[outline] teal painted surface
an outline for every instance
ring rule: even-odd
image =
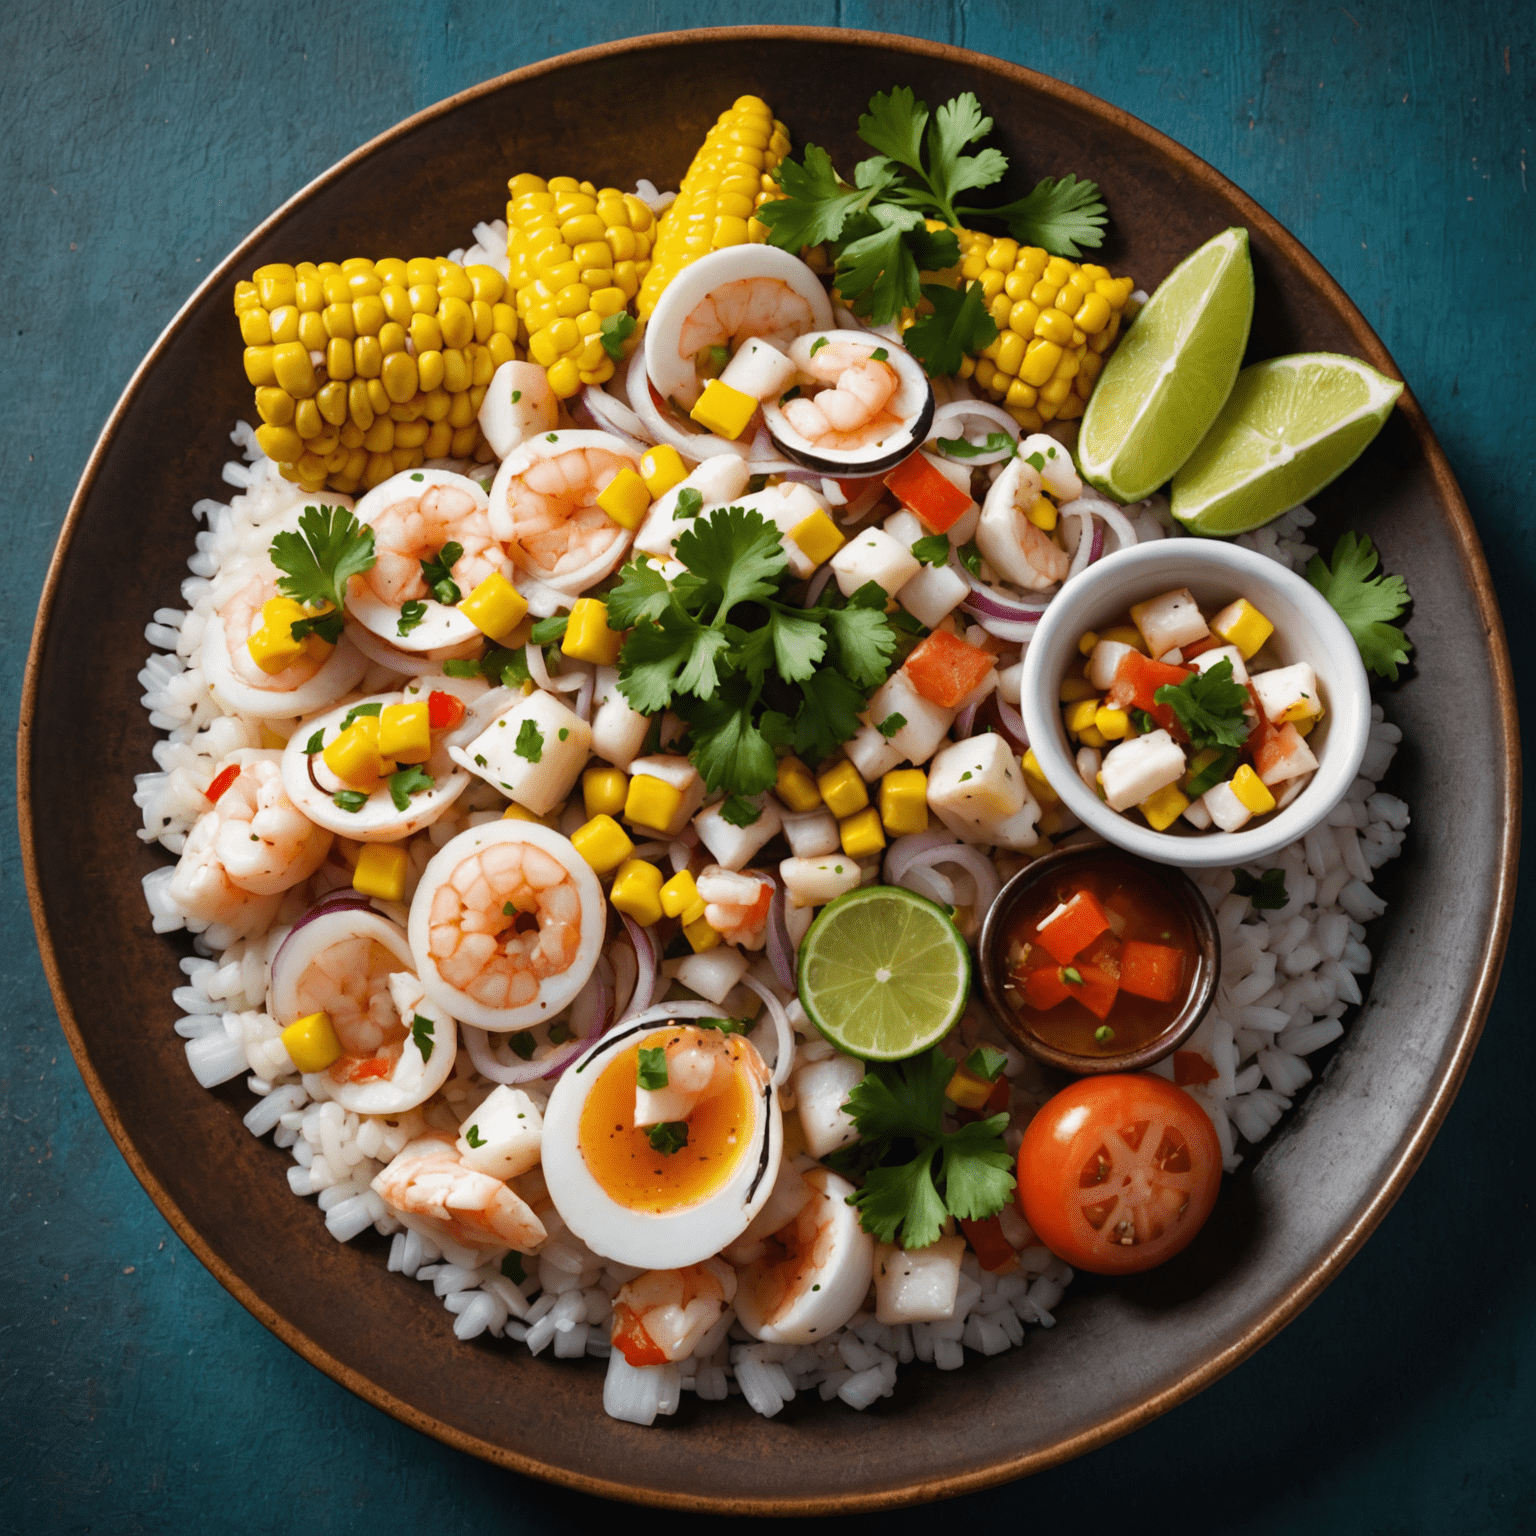
[[[266,213],[337,158],[408,113],[503,70],[608,38],[721,21],[803,21],[906,32],[982,49],[1062,78],[1116,103],[1187,145],[1248,190],[1311,248],[1376,326],[1427,411],[1471,504],[1517,642],[1536,603],[1530,391],[1532,59],[1530,9],[1519,4],[1103,4],[771,4],[727,16],[708,4],[283,6],[12,3],[0,116],[5,238],[0,247],[0,511],[6,534],[0,648],[9,731],[32,617],[56,530],[96,433],[136,362],[206,269]],[[122,1163],[88,1099],[57,1026],[34,948],[13,835],[3,841],[0,1092],[5,1237],[0,1253],[0,1529],[265,1531],[421,1524],[544,1532],[606,1515],[607,1507],[499,1472],[418,1436],[350,1396],[288,1351],[228,1297],[172,1234]],[[1026,1483],[963,1500],[940,1518],[974,1523],[1136,1520],[1149,1530],[1465,1532],[1529,1530],[1536,1491],[1536,1267],[1529,1190],[1532,956],[1528,890],[1493,1015],[1454,1110],[1409,1190],[1345,1274],[1279,1338],[1214,1388],[1126,1440]],[[884,1517],[884,1529],[919,1530],[923,1512]]]

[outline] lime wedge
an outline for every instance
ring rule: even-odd
[[[1348,467],[1379,432],[1404,386],[1353,357],[1312,352],[1271,359],[1244,369],[1211,429],[1175,476],[1172,488],[1172,511],[1193,533],[1231,536],[1256,528],[1311,497]]]
[[[865,1060],[890,1061],[910,1057],[942,1039],[961,1016],[969,994],[971,965],[968,948],[952,921],[940,906],[902,888],[882,885],[862,888],[834,900],[817,917],[801,945],[798,967],[798,997],[812,1023],[840,1050]]]
[[[1233,386],[1247,342],[1254,302],[1254,282],[1246,229],[1231,228],[1207,242],[1178,265],[1159,286],[1110,357],[1087,405],[1078,442],[1079,469],[1088,481],[1123,504],[1144,499],[1168,481],[1190,455],[1218,415]]]

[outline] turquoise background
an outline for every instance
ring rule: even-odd
[[[0,256],[0,517],[4,517],[0,657],[11,727],[35,607],[55,535],[92,442],[136,363],[209,266],[279,203],[331,163],[402,117],[477,81],[571,48],[649,31],[722,22],[809,22],[912,33],[987,51],[1085,87],[1188,145],[1258,199],[1316,254],[1379,331],[1438,432],[1473,510],[1518,647],[1536,608],[1530,396],[1532,11],[1519,3],[1181,4],[765,4],[728,14],[712,3],[253,5],[6,1],[0,139],[5,234]],[[116,1154],[68,1054],[37,960],[14,838],[3,847],[0,1090],[5,1235],[0,1256],[0,1529],[269,1531],[422,1525],[542,1531],[611,1513],[603,1505],[489,1468],[412,1432],[354,1398],[281,1345],[224,1292],[171,1232]],[[1221,1383],[1137,1434],[1042,1476],[951,1505],[939,1518],[976,1524],[1134,1521],[1144,1530],[1462,1532],[1531,1530],[1535,1492],[1536,1253],[1531,1215],[1532,965],[1527,891],[1494,1012],[1457,1103],[1420,1172],[1358,1258],[1299,1321]],[[845,1522],[844,1529],[918,1530],[926,1513]]]

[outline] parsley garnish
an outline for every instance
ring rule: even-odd
[[[341,730],[345,730],[358,718],[367,716],[376,717],[381,713],[382,705],[381,701],[370,701],[353,707],[343,718]]]
[[[1027,196],[995,209],[965,209],[960,212],[1002,220],[1008,225],[1011,235],[1022,245],[1042,246],[1053,254],[1075,259],[1082,255],[1082,248],[1096,248],[1102,245],[1106,211],[1096,184],[1069,174],[1059,179],[1044,177]]]
[[[603,318],[600,329],[600,339],[604,350],[613,361],[623,360],[624,352],[624,343],[633,332],[636,325],[635,318],[624,311]]]
[[[543,734],[531,719],[524,719],[520,725],[514,748],[515,753],[533,764],[537,764],[541,761],[544,744]]]
[[[347,580],[372,568],[376,560],[373,529],[360,524],[354,515],[343,507],[307,506],[300,518],[299,531],[282,531],[274,536],[269,550],[272,561],[285,574],[277,579],[279,592],[310,607],[325,603],[337,610],[344,608]]]
[[[481,660],[474,658],[448,658],[441,663],[445,675],[461,678],[469,678],[481,676]]]
[[[762,808],[740,794],[732,794],[727,797],[720,807],[721,819],[741,829],[754,824],[761,818]]]
[[[998,336],[997,326],[988,310],[979,284],[972,284],[961,293],[942,284],[924,284],[920,294],[933,305],[933,313],[918,320],[904,335],[905,343],[931,376],[954,374],[961,366],[965,355],[979,353]]]
[[[409,600],[401,604],[400,617],[397,623],[397,631],[401,638],[408,635],[424,621],[426,613],[425,601]]]
[[[472,1150],[488,1144],[488,1139],[480,1136],[477,1124],[471,1124],[465,1134],[466,1143]]]
[[[1280,868],[1270,868],[1257,878],[1244,869],[1234,870],[1234,894],[1249,897],[1254,910],[1279,910],[1289,903],[1284,870]]]
[[[654,1091],[667,1088],[669,1081],[665,1047],[640,1048],[637,1070],[637,1087],[643,1090]]]
[[[411,1035],[420,1053],[423,1063],[428,1062],[435,1048],[434,1036],[435,1026],[431,1019],[417,1013],[413,1017],[410,1029]]]
[[[557,1021],[549,1027],[548,1036],[551,1044],[561,1044],[572,1038],[570,1030],[565,1021]]]
[[[360,812],[370,798],[367,792],[356,790],[342,790],[337,792],[332,796],[333,802],[338,808],[352,814]]]
[[[338,611],[331,611],[290,622],[291,637],[296,642],[301,641],[311,635],[316,635],[330,645],[336,645],[340,640],[344,626],[343,615]]]
[[[899,1242],[906,1249],[923,1248],[937,1239],[947,1217],[979,1221],[998,1213],[1014,1189],[1013,1161],[1002,1139],[1009,1117],[1002,1113],[946,1133],[942,1126],[947,1104],[944,1092],[956,1065],[934,1046],[926,1052],[898,1063],[872,1063],[844,1106],[862,1137],[844,1161],[863,1171],[863,1186],[849,1201],[859,1208],[863,1229],[885,1242]]]
[[[988,434],[983,445],[975,445],[963,438],[948,439],[940,438],[936,442],[940,451],[953,458],[967,459],[974,458],[983,453],[999,452],[1011,449],[1016,452],[1018,442],[1005,432],[999,430]]]
[[[888,739],[892,737],[908,724],[905,716],[898,712],[893,712],[880,721],[876,728],[881,735]]]
[[[516,404],[522,399],[522,392],[519,390],[514,390],[511,395],[511,403]]]
[[[1083,978],[1080,972],[1075,966],[1063,967],[1060,973],[1063,981],[1075,985],[1083,985]]]
[[[1224,780],[1235,765],[1240,755],[1240,748],[1233,747],[1220,752],[1207,764],[1192,774],[1187,786],[1187,792],[1191,798],[1197,798]]]
[[[1306,577],[1342,618],[1355,640],[1367,670],[1396,681],[1399,666],[1407,663],[1412,646],[1402,630],[1386,622],[1401,615],[1411,598],[1401,576],[1370,577],[1380,558],[1369,538],[1349,532],[1335,544],[1331,567],[1317,554],[1307,565]]]
[[[984,1044],[977,1047],[965,1061],[966,1068],[989,1082],[995,1082],[1009,1060],[1006,1053]]]
[[[888,360],[889,354],[886,348],[877,348],[872,352],[870,360],[877,362],[883,362]]]
[[[686,1147],[688,1143],[688,1121],[675,1121],[662,1123],[648,1128],[646,1133],[650,1144],[654,1150],[669,1155]]]
[[[411,795],[430,790],[435,786],[434,777],[420,764],[403,768],[390,775],[387,782],[392,801],[396,809],[403,812],[409,809]]]
[[[1226,657],[1205,672],[1194,672],[1178,685],[1163,684],[1154,694],[1154,702],[1171,709],[1193,745],[1197,747],[1240,747],[1246,742],[1250,727],[1244,711],[1249,701],[1247,689],[1232,680],[1232,664]]]
[[[982,560],[980,553],[975,543],[971,541],[960,546],[957,552],[959,560],[966,570],[973,575],[980,576]]]
[[[506,1042],[515,1055],[524,1060],[530,1059],[535,1048],[535,1042],[531,1030],[521,1030],[508,1035]]]
[[[951,545],[947,535],[942,533],[922,537],[911,545],[911,553],[922,565],[939,566],[947,564]]]
[[[685,487],[679,490],[673,515],[673,521],[688,520],[698,517],[703,503],[702,493],[695,487]]]
[[[810,349],[809,356],[814,357],[819,350],[829,344],[827,336],[819,336],[812,344]]]
[[[462,596],[461,590],[451,576],[451,569],[463,556],[463,547],[455,541],[448,541],[441,549],[436,557],[420,560],[420,566],[423,579],[439,603],[449,605],[458,603]]]
[[[312,755],[319,752],[323,749],[324,729],[322,728],[314,732],[308,740],[305,749],[307,754]]]

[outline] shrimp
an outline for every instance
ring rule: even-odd
[[[1071,563],[1065,551],[1025,515],[1041,496],[1042,474],[1022,456],[1014,458],[994,482],[985,499],[974,538],[979,552],[1003,578],[1027,590],[1042,591],[1065,579]]]
[[[719,1258],[679,1269],[649,1271],[622,1285],[614,1301],[612,1340],[632,1366],[655,1365],[687,1359],[723,1317],[736,1292],[736,1274],[729,1264]]]
[[[502,1181],[464,1165],[452,1136],[434,1130],[407,1144],[373,1180],[371,1188],[396,1212],[419,1219],[457,1243],[476,1249],[513,1247],[524,1253],[537,1252],[547,1237],[546,1229],[529,1205]]]
[[[166,892],[187,916],[203,923],[225,925],[241,937],[270,923],[280,893],[310,877],[329,854],[333,834],[314,825],[296,809],[282,787],[279,753],[243,748],[221,763],[210,788],[232,767],[239,771],[188,835],[182,854]]]
[[[791,349],[790,355],[802,374],[831,387],[786,402],[783,415],[796,432],[814,446],[834,450],[851,451],[882,440],[901,425],[901,418],[888,409],[901,386],[901,378],[889,362],[874,359],[875,347],[844,341],[831,341],[819,346],[803,337]]]
[[[727,1090],[737,1078],[739,1057],[726,1036],[716,1031],[685,1025],[678,1028],[664,1046],[667,1084],[659,1089],[636,1088],[634,1124],[638,1128],[688,1119],[701,1104]]]
[[[278,692],[291,692],[309,681],[331,656],[334,648],[317,637],[312,637],[303,654],[280,672],[268,673],[257,664],[250,651],[249,641],[264,625],[263,604],[279,595],[274,570],[257,570],[218,610],[223,626],[223,638],[230,669],[237,680],[251,687]]]
[[[727,281],[706,294],[683,319],[677,337],[678,358],[696,370],[702,357],[716,347],[728,347],[733,352],[745,340],[757,337],[783,346],[817,323],[809,300],[778,278],[760,276]],[[696,384],[694,394],[696,399],[701,387]]]
[[[705,921],[727,941],[750,950],[763,949],[773,885],[767,878],[752,871],[733,872],[716,865],[709,865],[701,872],[696,881],[698,894],[706,902]]]
[[[369,518],[374,534],[376,562],[368,572],[352,578],[352,589],[364,584],[386,606],[398,610],[403,603],[433,596],[420,568],[423,560],[435,560],[446,544],[457,543],[463,552],[450,568],[452,578],[464,596],[494,573],[510,578],[511,566],[494,538],[486,508],[457,485],[433,484],[416,496],[402,495]],[[410,485],[406,477],[396,477],[405,482],[396,489],[403,493]]]
[[[361,935],[330,944],[307,964],[296,985],[295,1010],[300,1017],[324,1010],[345,1053],[341,1061],[351,1067],[359,1059],[398,1057],[407,1033],[392,995],[390,978],[401,970],[401,962],[375,938]]]

